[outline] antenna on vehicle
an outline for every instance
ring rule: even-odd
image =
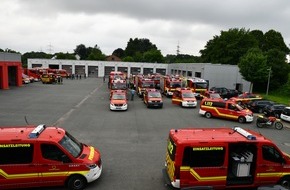
[[[28,126],[29,124],[27,120],[27,117],[25,115],[25,121]]]

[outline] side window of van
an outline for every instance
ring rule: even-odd
[[[33,157],[34,148],[33,144],[0,144],[0,156],[1,154],[0,161],[0,165],[9,164],[25,164],[32,163]]]
[[[220,108],[225,108],[226,107],[226,103],[222,102],[213,102],[213,105],[212,106]]]
[[[197,167],[215,167],[222,166],[224,162],[225,156],[225,148],[223,147],[186,147],[184,150],[183,157],[183,161],[182,165],[184,166]]]
[[[264,145],[262,148],[262,151],[263,159],[269,161],[279,163],[283,162],[282,161],[282,157],[278,151],[273,147]]]
[[[68,158],[67,157],[63,152],[63,151],[59,149],[56,145],[50,144],[41,144],[41,147],[42,157],[49,160],[59,161],[63,161],[64,158]]]

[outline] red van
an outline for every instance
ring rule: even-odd
[[[180,105],[182,107],[194,107],[194,109],[197,105],[197,101],[195,95],[190,88],[176,88],[174,92],[173,91],[172,102],[173,104]]]
[[[166,156],[165,167],[162,171],[167,184],[176,188],[187,189],[242,189],[279,184],[289,190],[290,178],[290,155],[283,152],[270,140],[258,133],[250,130],[245,130],[239,127],[232,128],[200,128],[174,129],[170,130],[168,140],[166,151]]]
[[[91,146],[81,143],[66,131],[64,129],[57,127],[48,127],[44,125],[40,125],[36,126],[1,127],[0,138],[0,189],[12,189],[38,187],[49,186],[65,186],[69,189],[78,190],[84,189],[88,183],[94,181],[100,177],[102,170],[101,156],[99,150]]]
[[[253,120],[253,112],[248,109],[241,106],[235,102],[230,100],[224,101],[226,100],[220,99],[205,98],[201,101],[200,106],[200,108],[199,113],[207,118],[216,117],[236,120],[241,123],[250,122],[254,121]]]

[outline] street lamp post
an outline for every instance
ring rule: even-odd
[[[268,96],[269,87],[270,81],[271,71],[271,67],[268,69],[267,69],[269,72],[268,76],[268,80],[267,87],[266,96]]]

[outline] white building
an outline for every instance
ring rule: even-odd
[[[139,73],[145,74],[156,73],[160,73],[164,75],[169,74],[176,74],[181,75],[185,77],[199,77],[209,81],[209,87],[217,86],[224,87],[232,89],[237,89],[243,91],[249,91],[250,86],[250,82],[244,80],[240,74],[238,66],[234,65],[228,65],[205,63],[182,63],[174,64],[152,63],[128,62],[104,61],[96,61],[74,60],[43,59],[28,59],[28,68],[39,67],[46,67],[60,69],[64,69],[73,74],[78,74],[85,75],[91,77],[103,77],[104,75],[108,75],[112,71],[120,71],[125,72],[129,75]]]

